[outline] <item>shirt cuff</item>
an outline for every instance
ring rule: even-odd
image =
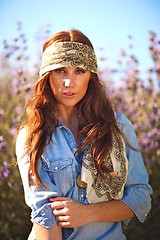
[[[55,222],[56,220],[51,207],[51,203],[49,203],[44,205],[36,211],[32,212],[31,217],[31,221],[34,222],[35,222],[40,225],[48,229],[52,227],[52,226]]]
[[[150,196],[143,195],[142,192],[135,189],[134,190],[128,189],[124,196],[122,197],[121,201],[128,205],[132,210],[137,217],[141,222],[144,222],[146,217],[151,209],[151,201]],[[129,222],[129,220],[126,220],[125,223],[128,224]]]

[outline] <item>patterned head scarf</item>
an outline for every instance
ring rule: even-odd
[[[40,75],[41,76],[47,72],[50,71],[63,67],[77,67],[85,69],[95,73],[97,72],[97,62],[95,53],[93,49],[87,45],[82,43],[76,42],[71,42],[67,41],[69,42],[57,42],[52,44],[45,49],[42,56],[42,60],[40,72],[39,71]]]

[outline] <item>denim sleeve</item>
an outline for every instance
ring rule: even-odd
[[[38,172],[40,177],[44,183],[46,188],[39,186],[35,187],[32,183],[32,178],[31,181],[31,186],[29,186],[28,181],[29,156],[29,155],[26,154],[22,159],[22,157],[24,153],[24,146],[26,129],[22,129],[19,134],[17,138],[16,145],[16,153],[18,164],[19,169],[22,180],[24,190],[25,200],[26,204],[31,208],[31,221],[37,223],[42,226],[46,228],[50,228],[54,224],[55,220],[49,199],[51,197],[61,196],[61,194],[57,187],[52,183],[49,176],[47,172],[42,170],[41,164],[42,164],[41,160],[38,161]]]
[[[142,156],[140,152],[134,150],[127,145],[126,148],[126,152],[128,160],[129,165],[128,166],[128,175],[126,185],[124,190],[124,194],[121,200],[122,201],[128,205],[132,210],[140,221],[143,222],[151,209],[151,199],[152,189],[148,182],[149,181],[149,177],[143,160]],[[128,120],[128,118],[121,114],[118,114],[117,119],[118,123],[119,123],[122,130],[126,137],[129,142],[134,148],[139,149],[139,145],[137,139],[132,123]],[[125,221],[126,225],[129,221]]]

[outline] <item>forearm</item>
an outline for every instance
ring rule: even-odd
[[[113,200],[111,201],[93,204],[86,205],[86,216],[88,216],[88,222],[115,222],[122,221],[128,219],[129,219],[135,216],[133,212],[126,204],[119,200]]]
[[[62,240],[62,228],[57,225],[56,223],[49,229],[45,228],[42,226],[36,223],[34,223],[34,229],[36,237],[36,240]]]
[[[114,200],[100,203],[90,204],[82,204],[69,198],[59,197],[55,198],[49,200],[52,202],[51,206],[53,209],[53,213],[55,216],[59,226],[68,228],[71,227],[79,227],[90,223],[97,222],[115,222],[122,221],[128,219],[129,219],[135,216],[132,210],[123,202],[119,200]]]

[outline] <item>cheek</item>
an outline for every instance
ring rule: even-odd
[[[60,84],[57,82],[53,81],[51,82],[50,80],[50,84],[51,90],[52,91],[54,95],[57,95],[60,91],[61,93],[62,88]]]
[[[85,81],[82,86],[82,90],[86,92],[88,88],[89,83],[89,79],[88,81]]]
[[[81,90],[80,89],[80,94],[82,97],[86,94],[88,87],[89,81],[88,81],[84,83],[83,83],[80,88]]]

